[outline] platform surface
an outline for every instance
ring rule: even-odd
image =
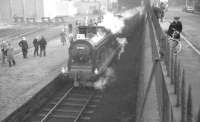
[[[60,72],[62,66],[66,66],[66,61],[68,57],[67,46],[68,45],[62,45],[59,38],[54,38],[54,39],[48,42],[46,53],[47,51],[47,53],[46,57],[34,57],[33,54],[33,48],[29,49],[28,57],[27,59],[23,59],[21,53],[15,56],[16,64],[16,66],[10,68],[9,69],[8,64],[3,64],[5,65],[0,64],[0,117],[0,121],[10,114],[12,112],[15,110],[28,100],[41,89],[54,79]]]
[[[187,91],[188,89],[188,85],[191,84],[192,88],[193,107],[194,117],[196,117],[200,103],[200,89],[199,91],[200,85],[200,80],[199,82],[200,76],[200,55],[194,51],[190,45],[184,40],[182,38],[182,45],[183,47],[181,52],[178,56],[179,60],[180,59],[182,66],[185,70],[186,75],[186,79]],[[168,29],[169,23],[173,18],[175,16],[180,16],[181,20],[183,24],[183,36],[189,41],[199,50],[200,48],[200,34],[199,36],[200,30],[200,15],[189,13],[184,12],[180,9],[182,8],[169,8],[169,10],[166,14],[166,16],[163,24],[162,22],[161,25],[165,31],[165,29]]]

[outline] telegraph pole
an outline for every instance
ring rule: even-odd
[[[37,0],[34,0],[35,5],[34,9],[35,7],[34,16],[35,18],[39,17],[37,15]]]
[[[185,5],[185,6],[187,10],[188,2],[187,0],[186,0]]]
[[[13,15],[11,14],[13,14],[12,9],[12,0],[9,0],[9,6],[10,12],[10,16],[11,20]]]
[[[24,18],[25,16],[25,0],[22,0],[22,12]]]

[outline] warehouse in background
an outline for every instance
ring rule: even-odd
[[[77,12],[77,14],[86,12],[88,13],[96,11],[100,9],[103,9],[110,10],[118,7],[118,0],[1,0],[0,3],[0,20],[5,20],[5,21],[14,19],[13,18],[13,17],[34,18],[38,19],[42,17],[50,17],[52,18],[56,16],[69,16],[72,14],[72,10],[73,12]],[[85,8],[87,5],[87,9]]]

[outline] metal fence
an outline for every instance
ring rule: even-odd
[[[161,29],[159,22],[155,16],[151,7],[147,7],[147,20],[150,30],[150,37],[152,50],[153,66],[147,87],[147,88],[144,94],[144,98],[142,102],[142,106],[138,115],[139,115],[139,119],[136,121],[141,122],[143,121],[143,115],[145,110],[145,106],[150,88],[153,81],[155,81],[156,93],[159,111],[159,114],[160,122],[175,122],[173,111],[173,106],[171,102],[170,104],[170,97],[168,89],[166,82],[166,76],[164,76],[163,68],[166,68],[167,75],[174,86],[174,92],[177,96],[176,104],[178,108],[179,107],[181,102],[179,101],[185,101],[185,99],[182,99],[181,91],[182,93],[181,83],[184,78],[184,75],[183,70],[180,65],[180,61],[178,61],[177,57],[178,56],[173,54],[173,50],[168,42],[168,39]],[[181,116],[185,116],[185,112],[183,112]],[[152,80],[154,76],[155,80]],[[183,106],[184,107],[185,106],[185,102]]]
[[[154,12],[150,6],[148,7],[147,5],[146,9],[147,13],[147,20],[150,30],[150,38],[151,42],[153,63],[153,67],[146,91],[145,92],[144,99],[142,103],[142,109],[140,115],[140,121],[138,122],[141,122],[146,102],[150,87],[151,87],[153,76],[155,77],[155,81],[156,93],[159,111],[159,114],[160,122],[174,122],[178,120],[178,121],[185,122],[191,119],[192,120],[192,116],[187,115],[186,110],[189,109],[186,105],[187,103],[186,98],[186,91],[185,74],[177,55],[175,55],[173,46],[171,44],[166,35],[162,30],[158,20],[156,17]],[[176,96],[176,98],[175,103],[169,103],[171,102],[169,92],[169,87],[173,85],[173,89],[172,91]],[[181,116],[179,119],[175,118],[173,113],[174,107],[180,107],[180,111],[178,111]],[[170,84],[166,83],[170,82]],[[192,111],[189,112],[192,113]],[[166,74],[168,75],[163,75]]]
[[[150,30],[153,30],[151,31],[150,32],[150,36],[152,45],[152,49],[153,61],[158,60],[156,64],[155,77],[156,91],[158,102],[160,117],[160,121],[163,122],[170,122],[173,120],[173,116],[171,116],[172,108],[170,101],[168,92],[165,79],[164,77],[163,70],[161,64],[161,62],[162,58],[167,59],[164,61],[169,62],[169,61],[170,58],[168,54],[164,52],[169,52],[169,46],[167,42],[163,37],[162,29],[161,29],[159,24],[158,21],[155,16],[152,12],[153,11],[149,11],[148,14],[148,18]],[[165,47],[167,48],[162,48]]]

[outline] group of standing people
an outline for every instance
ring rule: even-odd
[[[46,48],[47,42],[45,38],[44,37],[43,35],[41,38],[37,37],[33,40],[34,50],[34,54],[32,55],[36,56],[40,56],[41,58],[42,54],[44,56],[46,56]],[[40,55],[39,54],[39,48],[40,50]]]
[[[4,65],[6,61],[6,57],[9,64],[9,67],[15,66],[16,64],[16,62],[14,58],[14,49],[12,45],[11,46],[11,42],[8,42],[4,40],[3,39],[0,45],[1,46],[2,58],[2,62]],[[34,50],[34,54],[32,55],[37,56],[46,56],[46,50],[47,42],[45,38],[43,37],[45,36],[41,36],[41,38],[37,37],[33,39]],[[28,43],[25,37],[22,37],[22,40],[17,44],[20,46],[23,56],[24,59],[26,59],[28,54]],[[40,55],[39,52],[39,48],[40,50]]]
[[[33,55],[36,56],[40,56],[41,58],[42,54],[44,56],[46,56],[46,48],[47,42],[45,38],[43,37],[45,36],[41,36],[41,38],[37,37],[33,39],[34,51]],[[23,56],[23,58],[27,58],[28,50],[28,45],[27,41],[25,37],[22,37],[22,39],[19,43],[19,45],[21,48]],[[40,55],[39,54],[39,48],[40,50]]]

